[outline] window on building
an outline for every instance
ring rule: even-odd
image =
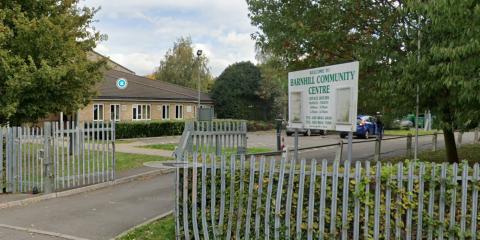
[[[103,121],[104,119],[104,108],[103,104],[94,104],[93,107],[93,121]]]
[[[115,121],[120,121],[120,105],[118,104],[113,104],[111,105],[110,106],[110,120]]]
[[[183,105],[176,105],[176,119],[183,119]]]
[[[133,120],[150,120],[151,118],[151,106],[147,104],[141,104],[137,105],[133,105],[132,112]]]
[[[169,105],[163,105],[162,108],[162,119],[166,120],[169,119],[169,114],[170,110]]]

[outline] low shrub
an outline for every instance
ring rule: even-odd
[[[153,121],[146,122],[121,122],[116,124],[116,138],[119,139],[133,138],[148,137],[155,137],[166,136],[181,135],[183,132],[185,124],[185,121],[163,121],[159,122]],[[251,132],[258,131],[265,131],[269,130],[274,129],[275,125],[273,123],[256,121],[247,121],[247,131]]]
[[[161,122],[122,122],[116,124],[116,138],[119,139],[131,138],[150,137],[170,136],[177,135],[181,135],[184,129],[185,123],[184,121],[163,121]]]
[[[251,132],[260,131],[266,131],[271,130],[275,128],[275,124],[274,123],[258,121],[247,121],[247,131]]]

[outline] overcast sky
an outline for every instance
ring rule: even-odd
[[[248,16],[248,9],[245,0],[83,0],[81,4],[91,7],[101,7],[95,18],[99,21],[93,24],[100,32],[108,35],[108,40],[99,44],[96,50],[141,75],[149,74],[153,72],[168,49],[172,47],[175,40],[183,36],[191,36],[195,49],[202,49],[210,61],[210,67],[213,74],[217,76],[230,64],[240,61],[255,61],[255,53],[254,42],[249,35],[257,30],[251,25]]]

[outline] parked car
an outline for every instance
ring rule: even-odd
[[[325,130],[313,129],[309,129],[301,128],[303,129],[299,129],[299,135],[302,134],[305,136],[310,136],[314,134],[323,135],[327,134]],[[287,136],[291,136],[295,133],[295,129],[293,128],[287,127],[286,132]]]
[[[354,132],[354,136],[367,139],[371,136],[373,135],[377,135],[381,133],[383,133],[383,126],[381,126],[377,123],[377,119],[375,117],[367,115],[358,115],[357,118],[357,125],[356,132]],[[341,138],[344,138],[348,136],[348,132],[341,132],[340,135]]]

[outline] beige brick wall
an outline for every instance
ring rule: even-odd
[[[183,105],[183,120],[195,119],[196,105],[195,103],[162,102],[131,102],[109,101],[95,101],[79,111],[80,121],[88,122],[93,120],[93,104],[103,104],[104,108],[104,121],[111,121],[110,108],[111,104],[120,104],[120,117],[121,121],[132,121],[132,111],[133,105],[138,104],[146,104],[150,105],[151,112],[150,116],[152,121],[157,121],[162,120],[162,105],[170,105],[170,120],[176,120],[176,105]]]

